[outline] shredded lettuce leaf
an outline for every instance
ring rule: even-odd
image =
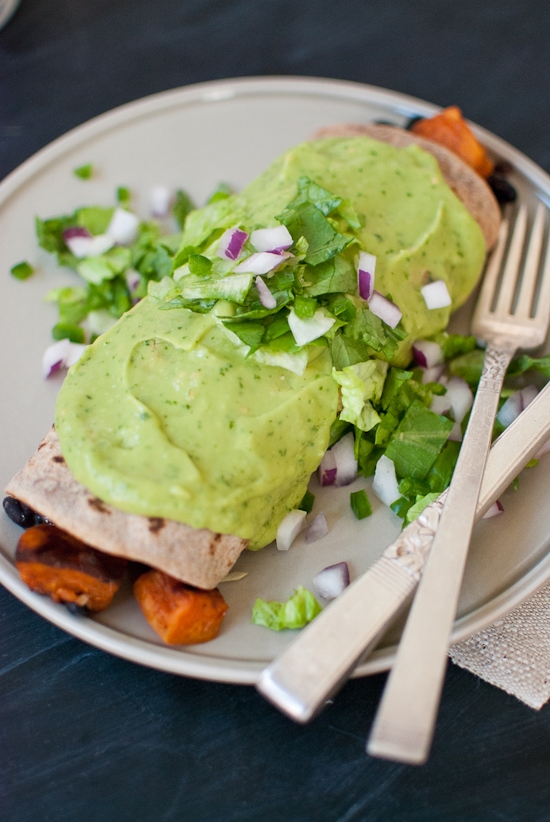
[[[260,625],[275,631],[279,631],[287,628],[292,629],[302,628],[319,614],[322,609],[315,597],[309,590],[302,586],[298,586],[291,597],[286,602],[268,601],[258,598],[253,607],[251,620],[253,624]]]

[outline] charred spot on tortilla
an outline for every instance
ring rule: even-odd
[[[93,508],[99,512],[106,514],[110,514],[111,512],[108,507],[103,501],[96,497],[92,497],[88,499],[88,504]],[[54,458],[57,463],[61,461]]]
[[[149,517],[149,529],[151,533],[158,533],[165,525],[165,519],[158,517]]]

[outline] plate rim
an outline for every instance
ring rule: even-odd
[[[47,166],[68,152],[119,126],[162,111],[199,103],[208,104],[248,96],[279,93],[348,99],[357,103],[391,105],[394,112],[404,117],[420,114],[428,117],[443,108],[407,94],[360,82],[308,76],[274,75],[230,78],[201,82],[162,91],[128,102],[95,116],[51,141],[14,169],[0,183],[0,206]],[[267,661],[241,660],[229,657],[194,655],[186,648],[165,646],[131,636],[92,619],[80,620],[61,606],[32,592],[22,583],[9,559],[0,554],[0,582],[20,601],[64,631],[100,649],[132,662],[166,672],[205,680],[237,684],[254,684]],[[451,642],[460,642],[487,627],[530,597],[550,579],[550,553],[547,553],[522,577],[499,594],[455,621]],[[534,186],[536,196],[550,204],[550,175],[520,151],[484,128],[468,121],[474,132],[496,154],[505,155]],[[375,650],[351,675],[356,678],[388,670],[394,658],[397,645]]]

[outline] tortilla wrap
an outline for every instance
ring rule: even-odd
[[[206,529],[196,530],[182,523],[160,518],[150,518],[123,512],[100,500],[75,480],[62,455],[57,435],[53,426],[34,454],[20,472],[7,484],[6,493],[22,502],[57,526],[91,546],[107,553],[145,563],[194,586],[206,589],[214,589],[226,575],[247,545],[247,541],[235,536],[215,533]]]

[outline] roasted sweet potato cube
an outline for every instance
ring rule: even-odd
[[[52,525],[37,525],[26,530],[20,537],[15,556],[16,566],[23,580],[31,590],[50,597],[57,602],[75,605],[93,612],[101,611],[108,606],[119,588],[127,566],[127,560],[103,553],[82,542],[71,535]]]
[[[445,146],[459,156],[483,177],[490,176],[495,166],[488,156],[484,148],[479,142],[463,118],[461,110],[456,106],[451,106],[431,118],[421,119],[415,122],[411,128],[412,132]]]
[[[168,644],[196,644],[210,641],[218,635],[222,621],[229,607],[218,589],[208,590],[199,589],[186,584],[158,570],[151,570],[140,576],[134,584],[134,593],[144,615],[155,632]]]

